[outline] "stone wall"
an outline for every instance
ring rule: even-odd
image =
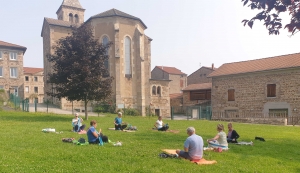
[[[291,68],[291,69],[252,73],[217,77],[212,77],[212,110],[218,112],[231,111],[252,111],[265,113],[269,113],[269,109],[288,109],[288,115],[293,116],[297,114],[299,109],[300,101],[299,97],[300,95],[300,68]],[[276,84],[276,97],[267,97],[267,84]],[[234,89],[235,101],[228,101],[228,89]]]
[[[221,121],[234,122],[245,123],[260,124],[264,124],[281,125],[287,125],[287,119],[285,118],[216,118],[212,117],[212,120]]]
[[[169,88],[169,82],[171,81],[165,80],[150,80],[150,86],[160,86],[161,88],[161,94],[159,95],[151,95],[151,111],[153,115],[155,113],[155,109],[157,109],[160,111],[160,115],[164,117],[166,117],[170,116],[170,105]],[[148,92],[152,92],[152,89],[151,91]]]
[[[169,74],[169,80],[171,80],[170,85],[170,94],[177,93],[179,93],[183,91],[181,90],[187,86],[187,76],[182,74],[183,75]]]
[[[187,85],[203,83],[211,83],[211,78],[206,77],[215,70],[211,69],[213,68],[202,67],[201,68],[194,72],[190,75],[187,78]]]

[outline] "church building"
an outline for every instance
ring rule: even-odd
[[[170,111],[169,84],[170,80],[163,80],[151,79],[151,43],[152,39],[144,34],[147,27],[141,19],[131,15],[127,14],[116,9],[112,9],[92,16],[85,22],[84,17],[85,10],[81,5],[79,0],[64,0],[56,13],[58,19],[44,18],[41,35],[43,39],[44,72],[45,76],[44,80],[45,98],[64,109],[68,110],[75,109],[80,111],[84,111],[84,106],[82,102],[75,102],[71,103],[64,99],[59,100],[50,96],[47,96],[46,92],[55,92],[55,88],[46,82],[48,74],[52,72],[52,64],[48,61],[46,56],[54,52],[52,48],[59,39],[67,36],[72,33],[72,27],[77,27],[83,24],[87,24],[91,25],[94,31],[94,37],[102,43],[113,42],[112,47],[108,50],[109,56],[109,61],[105,64],[109,70],[110,76],[115,77],[112,84],[113,94],[113,100],[118,108],[133,108],[138,110],[144,116],[149,113],[165,116],[170,116]],[[90,106],[88,111],[92,111]],[[155,87],[155,93],[153,90]]]

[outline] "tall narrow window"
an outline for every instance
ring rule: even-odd
[[[276,97],[276,84],[267,84],[267,97]]]
[[[71,12],[69,15],[69,22],[73,22],[73,14]]]
[[[161,87],[159,85],[157,88],[157,94],[160,95],[161,95]]]
[[[17,78],[17,68],[15,67],[11,67],[10,70],[10,77],[13,78]]]
[[[0,77],[3,77],[3,67],[0,66]]]
[[[34,77],[34,81],[37,82],[38,81],[38,77]]]
[[[131,41],[129,37],[125,37],[125,75],[131,75]]]
[[[9,53],[10,59],[11,60],[17,60],[17,53],[15,52],[11,52]]]
[[[28,93],[29,93],[29,86],[25,86],[25,92]]]
[[[228,92],[228,101],[235,101],[235,89],[229,89]]]
[[[34,87],[34,93],[38,93],[38,87]]]
[[[76,13],[74,17],[75,19],[75,23],[79,23],[79,18],[77,14]]]
[[[156,95],[156,86],[153,86],[152,89],[152,95]]]
[[[107,37],[105,35],[102,39],[102,43],[105,47],[109,42],[109,41]],[[104,61],[104,65],[106,69],[109,69],[109,59],[108,59]],[[106,50],[105,55],[108,55],[108,50]]]
[[[2,59],[2,51],[0,51],[0,59]]]

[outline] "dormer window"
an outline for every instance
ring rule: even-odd
[[[73,14],[71,12],[69,15],[69,22],[73,22]]]

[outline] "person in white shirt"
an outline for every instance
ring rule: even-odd
[[[165,126],[162,120],[162,116],[158,116],[158,119],[154,125],[156,127],[153,129],[157,129],[159,131],[164,131],[168,130],[169,127],[168,124],[165,124]]]
[[[83,119],[81,117],[80,118],[78,113],[77,113],[75,113],[75,116],[72,120],[73,131],[79,132],[84,130],[85,126],[85,125],[81,123],[83,123]]]

